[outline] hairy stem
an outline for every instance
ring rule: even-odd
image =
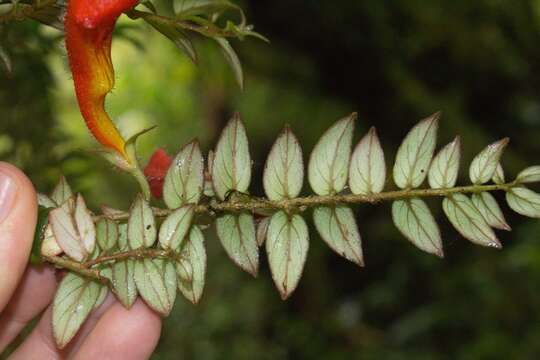
[[[161,258],[175,260],[179,258],[179,254],[171,250],[150,249],[144,248],[139,248],[139,249],[116,253],[111,255],[104,255],[82,263],[62,257],[56,256],[42,256],[45,261],[63,269],[69,270],[82,276],[90,278],[109,286],[111,285],[109,279],[101,275],[100,270],[92,267],[97,265],[109,262],[123,261],[129,259],[144,259]]]
[[[445,197],[454,194],[461,193],[465,194],[470,193],[474,193],[498,191],[507,191],[518,184],[514,182],[504,184],[478,185],[463,186],[445,189],[416,189],[392,191],[366,195],[356,195],[352,194],[302,197],[277,201],[272,201],[264,198],[252,197],[245,195],[221,202],[213,201],[205,205],[198,205],[195,209],[197,213],[201,214],[212,215],[223,212],[237,212],[242,211],[257,212],[282,210],[289,211],[304,211],[308,208],[325,205],[335,205],[360,204],[364,203],[375,204],[385,201],[391,201],[403,199],[431,197]],[[122,212],[107,217],[111,219],[119,221],[126,220],[130,217],[128,212]],[[173,210],[157,208],[154,208],[154,215],[158,217],[164,217],[170,214]],[[105,216],[95,216],[96,221]]]

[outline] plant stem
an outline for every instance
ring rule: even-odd
[[[231,199],[222,202],[212,201],[208,204],[196,206],[195,211],[200,214],[214,215],[223,212],[237,212],[244,211],[255,212],[285,210],[286,211],[304,211],[308,208],[312,207],[328,205],[350,205],[366,203],[375,204],[385,201],[391,201],[403,199],[434,197],[444,197],[459,193],[475,193],[497,191],[507,191],[518,184],[514,182],[504,184],[478,185],[463,186],[445,189],[416,189],[400,190],[364,195],[347,194],[343,195],[310,196],[291,199],[286,199],[278,201],[273,201],[263,198],[244,196]],[[165,217],[173,211],[168,209],[154,208],[154,215],[158,217]],[[129,213],[125,212],[109,216],[110,219],[120,221],[129,219]],[[96,221],[103,217],[103,215],[94,217]]]
[[[178,259],[180,255],[172,250],[167,250],[140,248],[135,250],[131,250],[110,255],[105,255],[82,263],[62,257],[56,256],[43,256],[43,259],[47,262],[64,269],[69,270],[82,276],[90,278],[109,286],[111,285],[109,279],[102,276],[99,269],[92,268],[93,266],[113,261],[121,261],[129,259],[150,259],[157,258]]]

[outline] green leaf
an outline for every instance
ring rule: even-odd
[[[433,156],[436,144],[438,125],[438,121],[440,117],[440,112],[438,112],[423,120],[410,131],[400,146],[396,157],[396,161],[393,170],[394,181],[399,188],[403,189],[419,187],[424,181],[427,175],[430,163]]]
[[[175,303],[177,292],[177,278],[176,267],[174,263],[170,261],[163,261],[163,274],[165,286],[167,293],[169,302],[171,305],[171,310]]]
[[[56,344],[61,349],[65,347],[75,335],[88,316],[98,298],[100,292],[100,288],[99,284],[88,279],[84,278],[72,273],[68,273],[61,282],[58,288],[53,302],[52,319],[53,332]]]
[[[134,273],[135,261],[130,259],[116,262],[112,265],[112,276],[113,292],[125,308],[130,309],[137,298],[138,293],[134,277]]]
[[[226,10],[231,9],[239,11],[243,20],[244,16],[241,8],[233,3],[225,0],[174,0],[173,4],[175,13],[178,17],[183,19],[188,18],[195,15],[210,15],[222,12]]]
[[[531,183],[540,182],[540,166],[532,166],[525,169],[519,173],[516,179],[517,183]]]
[[[480,212],[483,216],[486,221],[491,227],[502,230],[511,231],[510,227],[507,223],[501,210],[495,198],[488,192],[484,192],[480,193],[476,193],[472,195],[472,201],[475,206]]]
[[[500,163],[498,163],[494,174],[492,178],[492,181],[496,184],[504,184],[505,182],[505,178],[504,171]]]
[[[128,225],[124,223],[122,224],[118,224],[119,235],[118,240],[118,246],[119,250],[124,251],[125,251],[129,249],[128,233]]]
[[[149,10],[154,14],[157,14],[157,10],[154,5],[151,1],[140,1],[140,4],[147,8]]]
[[[218,43],[226,60],[230,66],[234,73],[236,81],[239,86],[242,91],[244,87],[244,77],[241,63],[238,56],[235,51],[230,44],[228,40],[222,37],[214,37],[213,39]]]
[[[288,298],[296,288],[298,284],[302,274],[309,246],[309,235],[307,226],[304,219],[299,215],[295,214],[290,216],[283,211],[277,211],[271,218],[268,230],[268,236],[266,244],[266,248],[270,269],[272,273],[272,277],[281,295],[282,299]]]
[[[268,227],[270,222],[270,217],[266,217],[259,220],[256,227],[256,232],[257,244],[260,248],[263,245],[267,237],[267,236]]]
[[[135,283],[140,295],[151,308],[158,313],[166,317],[170,312],[172,305],[169,300],[169,296],[164,279],[164,275],[162,269],[155,261],[148,259],[144,259],[135,261],[134,274]]]
[[[250,158],[248,141],[245,128],[237,113],[227,125],[223,131],[217,145],[212,170],[212,178],[216,194],[223,201],[230,191],[246,192],[249,186],[251,179],[251,158]]]
[[[438,226],[433,217],[428,207],[424,201],[418,198],[414,198],[406,200],[398,200],[392,203],[392,213],[393,221],[396,226],[403,235],[416,246],[423,251],[436,255],[442,258],[444,256],[440,231]]]
[[[88,253],[90,254],[94,251],[96,240],[96,232],[94,223],[91,214],[87,208],[86,204],[83,197],[79,193],[77,196],[74,213],[74,218],[77,231],[79,235],[80,240]]]
[[[198,303],[202,295],[204,289],[206,272],[206,266],[207,258],[204,243],[204,237],[202,232],[198,226],[193,226],[190,232],[188,240],[184,246],[181,255],[191,266],[191,282],[186,282],[179,279],[178,284],[178,288],[186,298],[194,304]]]
[[[503,139],[489,145],[474,158],[470,166],[469,173],[470,178],[473,184],[483,184],[488,182],[494,176],[502,154],[509,141],[508,137]]]
[[[314,209],[313,216],[315,225],[322,238],[335,252],[360,266],[364,265],[361,243],[361,239],[353,213],[351,209],[345,206],[338,206],[334,207],[318,207]]]
[[[263,183],[266,195],[269,199],[278,201],[297,197],[302,189],[304,173],[304,167],[301,148],[296,137],[292,132],[289,127],[285,128],[274,144],[271,150],[264,169],[263,179]]]
[[[96,235],[97,241],[101,249],[106,252],[112,249],[116,246],[118,240],[119,234],[118,226],[116,222],[110,219],[106,218],[101,218],[96,224]]]
[[[57,205],[51,198],[44,194],[40,193],[38,193],[37,196],[38,205],[47,208],[53,208],[57,207]]]
[[[172,210],[189,203],[197,204],[201,196],[204,184],[204,161],[197,141],[193,141],[182,148],[176,156],[165,177],[163,189],[163,198],[167,206]]]
[[[455,194],[443,200],[443,210],[452,224],[461,235],[475,244],[497,248],[501,248],[502,246],[495,234],[480,212],[474,205],[471,199],[462,194]]]
[[[259,259],[254,220],[252,215],[245,213],[239,214],[225,214],[218,218],[216,222],[217,234],[224,248],[231,259],[236,264],[241,268],[256,277],[258,272],[258,267]]]
[[[44,240],[47,228],[51,229],[48,225],[49,214],[51,210],[50,208],[47,208],[40,205],[38,208],[37,220],[36,225],[36,229],[34,233],[34,238],[32,243],[32,247],[30,259],[30,264],[41,264],[42,261],[41,256],[41,251],[43,240]]]
[[[156,239],[157,234],[155,220],[152,210],[148,202],[140,195],[138,195],[131,208],[128,223],[128,236],[129,244],[132,249],[136,249],[142,247],[149,247],[153,245]]]
[[[95,304],[93,308],[96,309],[100,307],[103,303],[107,297],[109,290],[108,286],[103,284],[99,284],[99,293]],[[109,266],[100,270],[100,275],[112,281],[112,270]]]
[[[431,164],[428,175],[428,181],[431,188],[436,189],[442,189],[453,188],[455,185],[457,180],[459,169],[461,153],[460,146],[460,140],[458,136],[453,141],[444,147],[434,158]]]
[[[49,214],[49,221],[51,225],[54,236],[58,244],[68,256],[77,261],[83,261],[93,252],[95,244],[95,229],[94,224],[82,197],[79,195],[76,202],[71,198],[64,202],[62,206],[52,210]]]
[[[506,193],[506,199],[508,204],[511,209],[520,214],[529,217],[536,218],[540,218],[540,194],[537,193],[527,188],[523,187],[515,187]]]
[[[63,204],[66,201],[73,196],[73,193],[69,185],[64,176],[62,176],[51,194],[51,199],[59,206]]]
[[[194,215],[194,207],[191,205],[186,205],[176,210],[169,215],[167,217],[161,225],[159,233],[159,243],[162,248],[175,250],[180,248],[190,228]]]
[[[323,135],[312,151],[309,162],[308,171],[308,179],[311,186],[315,193],[319,195],[333,195],[343,190],[347,182],[348,173],[351,150],[354,125],[357,115],[354,113],[349,116],[340,120],[329,129]]]
[[[186,33],[185,33],[177,27],[170,23],[160,19],[162,18],[151,16],[146,16],[142,18],[155,29],[173,42],[194,64],[198,64],[198,58],[196,50],[194,47],[192,42]]]
[[[52,230],[52,227],[49,223],[46,227],[41,244],[41,250],[40,248],[41,255],[48,256],[55,256],[60,255],[63,251],[61,247],[58,244]],[[41,256],[40,259],[41,262]]]
[[[353,194],[360,194],[365,195],[369,194],[380,193],[384,188],[386,177],[386,167],[384,153],[377,135],[376,130],[373,126],[366,135],[360,141],[353,152],[350,163],[349,176],[349,186]]]

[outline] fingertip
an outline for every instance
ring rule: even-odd
[[[142,301],[138,299],[130,310],[124,308],[120,303],[116,303],[105,313],[80,349],[77,358],[115,358],[121,355],[122,357],[132,359],[148,359],[157,345],[161,330],[161,318]]]
[[[0,162],[0,274],[4,274],[0,282],[0,311],[4,308],[16,287],[27,265],[35,228],[37,212],[37,204],[36,195],[33,185],[23,172],[11,164]]]

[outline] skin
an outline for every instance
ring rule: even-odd
[[[114,87],[115,76],[111,56],[111,48],[112,34],[117,18],[124,12],[135,6],[139,2],[136,0],[70,0],[68,4],[64,23],[65,31],[65,41],[69,63],[72,73],[76,95],[81,113],[90,131],[101,144],[127,158],[125,150],[125,141],[106,112],[104,107],[105,97]]]
[[[0,224],[0,303],[0,354],[31,320],[43,314],[37,325],[16,351],[11,355],[11,359],[61,359],[65,358],[84,359],[116,359],[120,357],[127,359],[148,359],[158,343],[161,327],[161,319],[139,299],[129,311],[125,309],[110,295],[99,309],[94,310],[77,335],[67,347],[61,351],[56,348],[52,334],[51,321],[51,304],[57,284],[55,270],[49,266],[38,267],[27,267],[36,220],[36,194],[32,185],[25,175],[15,167],[6,163],[0,162],[0,172],[9,176],[16,184],[16,198],[7,216]]]

